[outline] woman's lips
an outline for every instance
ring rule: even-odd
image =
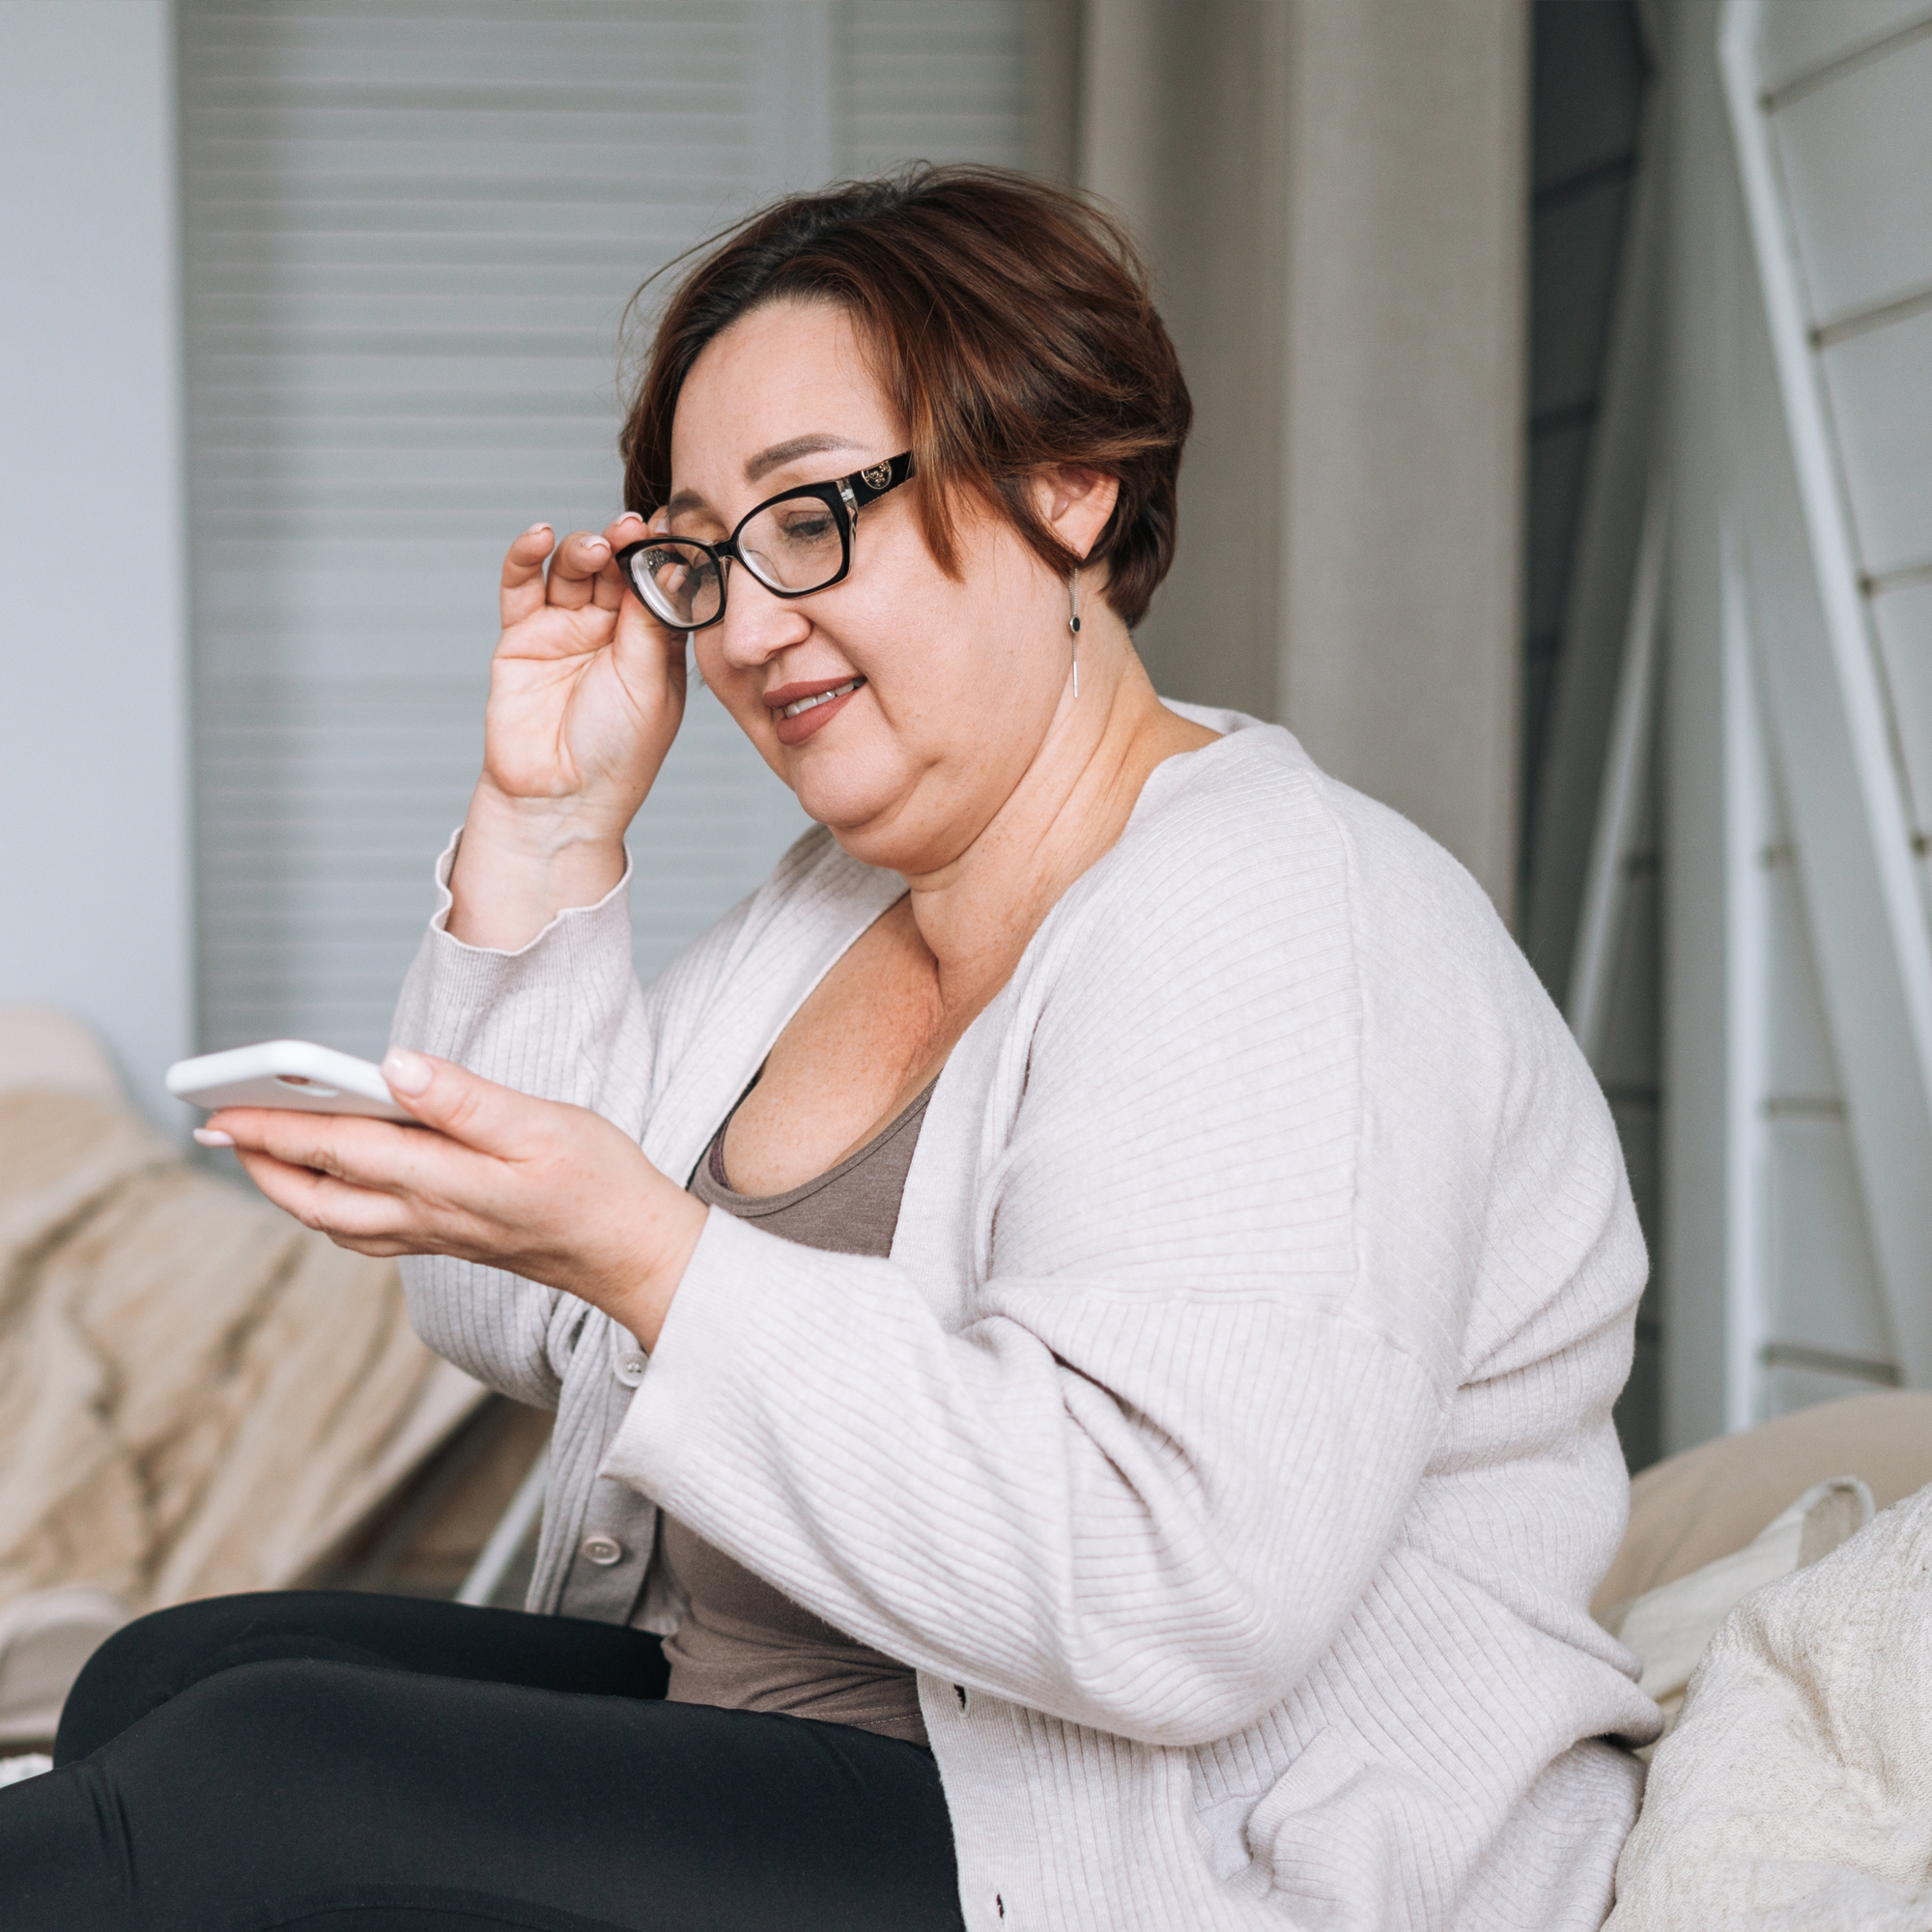
[[[775,733],[781,743],[789,747],[800,744],[822,728],[866,685],[864,677],[854,677],[836,684],[781,688],[764,700],[774,711]]]

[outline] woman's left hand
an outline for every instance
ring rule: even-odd
[[[610,1315],[650,1350],[705,1221],[706,1208],[664,1176],[623,1131],[585,1108],[529,1097],[428,1056],[392,1048],[382,1068],[396,1099],[423,1124],[417,1128],[363,1118],[248,1108],[225,1109],[213,1116],[196,1137],[211,1145],[231,1144],[260,1191],[297,1219],[346,1248],[373,1256],[445,1255],[498,1268],[577,1295]]]

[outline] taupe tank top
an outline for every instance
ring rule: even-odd
[[[663,1648],[670,1666],[668,1699],[734,1709],[783,1713],[851,1725],[923,1746],[928,1744],[912,1671],[818,1619],[667,1514],[661,1517],[659,1554],[690,1603],[684,1620]],[[823,1175],[773,1197],[747,1197],[730,1188],[722,1151],[729,1116],[692,1176],[688,1188],[698,1200],[797,1243],[831,1252],[881,1257],[890,1253],[907,1176],[933,1087],[929,1087],[871,1141]]]

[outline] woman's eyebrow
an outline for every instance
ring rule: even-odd
[[[862,447],[850,440],[832,433],[808,433],[771,446],[746,461],[744,473],[748,483],[754,483],[770,471],[802,456],[835,450],[857,449]]]
[[[753,484],[772,470],[802,456],[838,450],[860,450],[863,446],[837,434],[823,432],[805,434],[771,446],[747,460],[744,470],[747,481]],[[673,493],[664,507],[672,516],[709,507],[701,493],[688,488]]]

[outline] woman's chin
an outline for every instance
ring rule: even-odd
[[[777,747],[781,772],[808,815],[837,833],[855,832],[894,811],[906,790],[902,775],[893,769],[897,760],[877,756],[878,747],[853,742],[857,734],[842,728],[844,721],[835,721],[833,728],[795,748]]]
[[[867,865],[903,872],[916,858],[905,836],[904,815],[905,793],[900,787],[851,781],[856,775],[847,774],[843,782],[831,773],[810,773],[792,784],[805,815],[827,828],[848,855]]]
[[[891,821],[895,802],[892,798],[871,796],[845,786],[806,784],[793,786],[805,815],[828,828],[847,851],[870,864],[887,863],[869,856],[870,849],[882,838],[884,823]]]

